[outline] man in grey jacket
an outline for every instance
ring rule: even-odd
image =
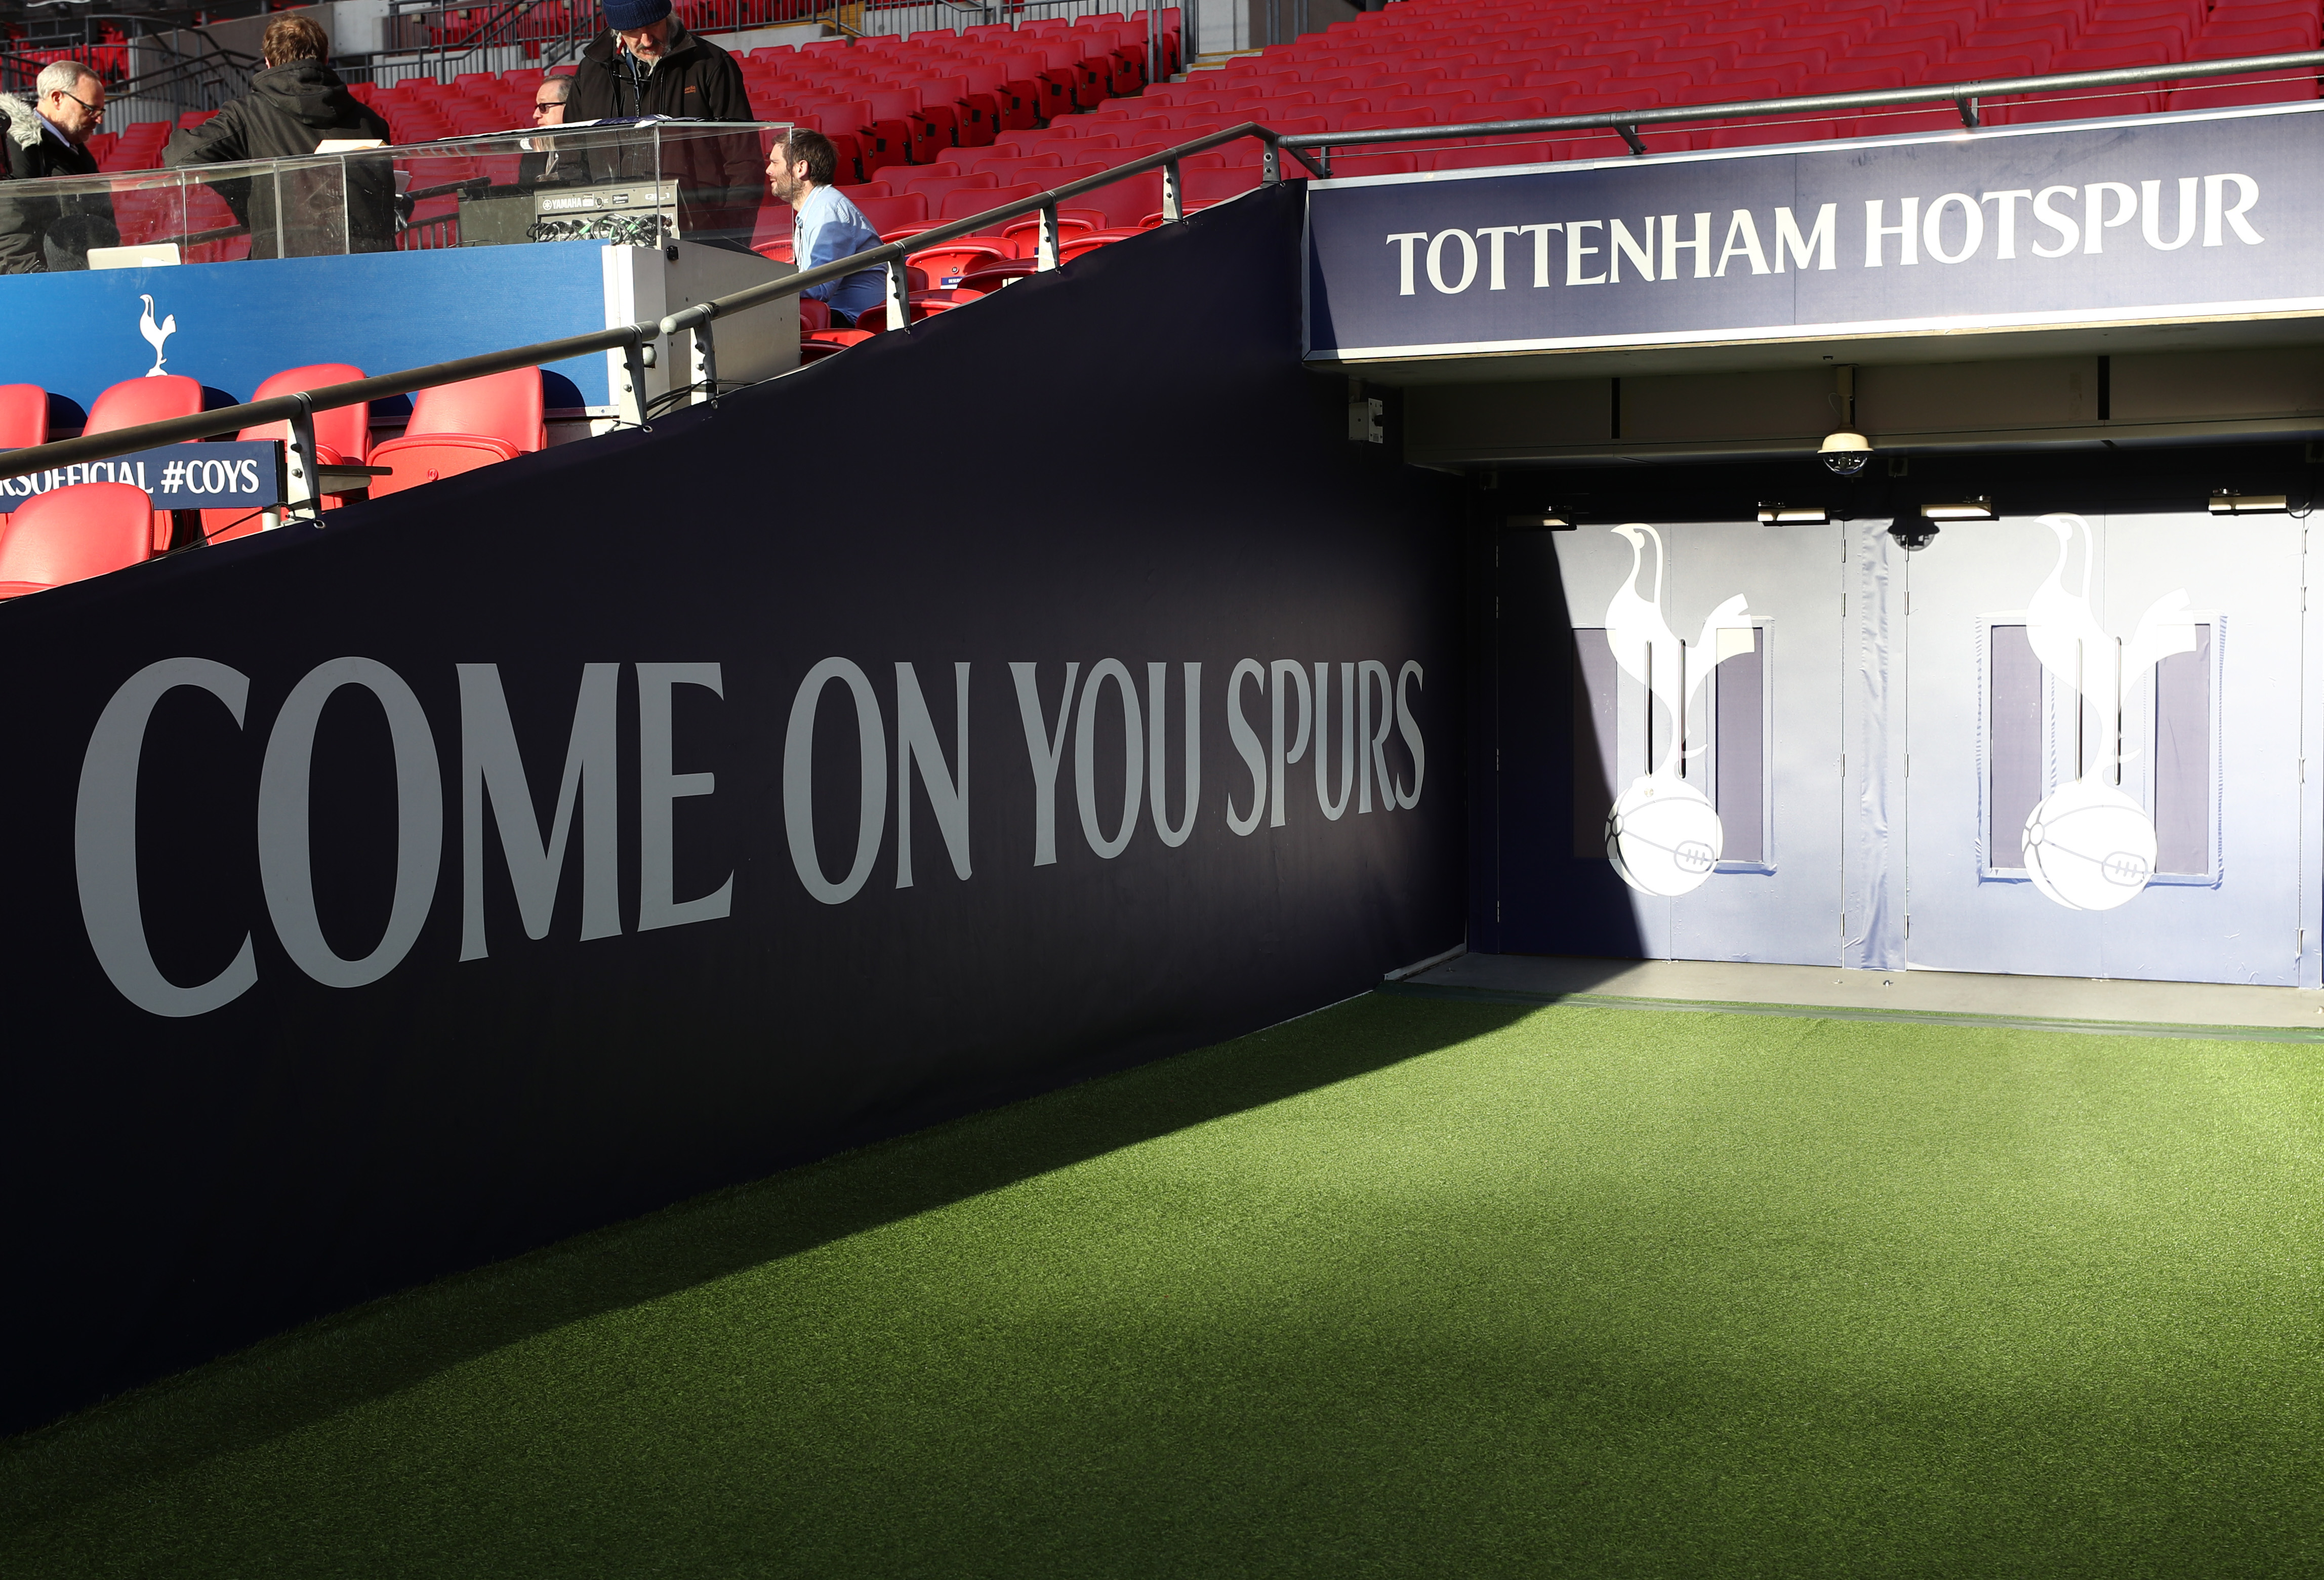
[[[34,104],[0,94],[0,114],[6,121],[0,136],[6,156],[6,180],[0,182],[0,273],[15,273],[85,269],[89,247],[116,245],[119,239],[108,191],[87,181],[78,190],[38,188],[25,184],[57,178],[94,178],[98,163],[87,146],[104,117],[105,89],[94,72],[79,62],[58,61],[46,66],[36,79]]]

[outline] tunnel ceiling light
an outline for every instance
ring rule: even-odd
[[[1794,507],[1776,502],[1762,504],[1757,512],[1757,521],[1762,524],[1826,524],[1831,520],[1830,512],[1823,507]]]
[[[2282,494],[2246,494],[2226,490],[2213,492],[2209,501],[2209,512],[2216,515],[2234,515],[2261,513],[2282,513],[2288,512],[2288,497]]]
[[[1987,496],[1980,495],[1969,500],[1949,503],[1936,503],[1923,504],[1920,513],[1924,519],[1935,521],[1989,521],[1997,519],[1997,513]]]

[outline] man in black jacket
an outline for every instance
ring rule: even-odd
[[[307,156],[324,141],[390,140],[385,118],[355,98],[327,65],[328,40],[322,28],[304,15],[287,15],[271,23],[261,40],[264,69],[253,78],[249,92],[200,125],[174,133],[163,152],[164,168]],[[289,171],[217,182],[218,194],[252,232],[252,258],[387,250],[393,243],[392,170],[387,158],[346,158],[344,198],[337,168]]]
[[[95,177],[99,167],[86,145],[101,123],[105,101],[104,87],[93,72],[78,62],[59,61],[43,68],[35,83],[36,103],[29,106],[12,96],[0,96],[0,146],[5,146],[5,181],[0,183],[0,273],[14,273],[86,269],[88,248],[119,244],[108,191],[86,182],[78,191],[34,189],[19,184],[51,178]]]
[[[565,115],[567,122],[656,115],[723,122],[749,122],[752,117],[741,70],[730,53],[687,31],[670,15],[670,0],[603,0],[609,30],[585,51]]]
[[[740,67],[727,51],[687,30],[671,14],[671,0],[602,0],[609,30],[584,51],[565,112],[565,123],[650,115],[735,124],[753,121]],[[657,172],[644,168],[655,162],[650,145],[625,150],[618,174],[624,179],[676,179],[680,182],[681,229],[690,240],[729,239],[747,247],[762,189],[763,149],[753,136],[687,136],[681,133],[661,139]],[[593,155],[591,162],[604,177],[616,175],[604,156]]]

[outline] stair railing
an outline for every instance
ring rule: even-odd
[[[715,403],[718,396],[712,323],[875,268],[887,275],[887,333],[909,332],[906,260],[910,254],[1035,214],[1040,220],[1036,271],[1054,270],[1061,263],[1060,207],[1075,197],[1139,175],[1163,172],[1163,224],[1184,221],[1182,161],[1245,137],[1261,142],[1263,185],[1279,183],[1286,153],[1318,177],[1328,172],[1323,159],[1330,148],[1488,135],[1613,129],[1640,150],[1636,127],[1768,114],[1799,115],[1875,108],[1886,105],[1960,101],[1966,125],[1975,126],[1975,99],[2219,76],[2316,72],[2324,67],[2323,51],[1973,83],[1443,126],[1286,136],[1254,122],[1222,129],[1087,178],[818,266],[694,305],[665,317],[93,435],[86,435],[0,454],[0,479],[104,460],[162,445],[215,438],[276,421],[290,422],[294,465],[308,477],[317,474],[312,413],[417,393],[422,389],[600,352],[621,351],[641,407],[653,344],[690,330],[694,350],[691,385],[696,403]]]

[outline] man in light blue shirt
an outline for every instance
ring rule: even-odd
[[[771,151],[767,168],[771,196],[795,209],[791,252],[797,266],[803,271],[874,248],[881,240],[862,214],[832,185],[837,167],[835,152],[830,139],[813,130],[795,129]],[[855,316],[885,301],[884,271],[872,267],[804,291],[801,295],[827,301],[835,322],[852,325]]]

